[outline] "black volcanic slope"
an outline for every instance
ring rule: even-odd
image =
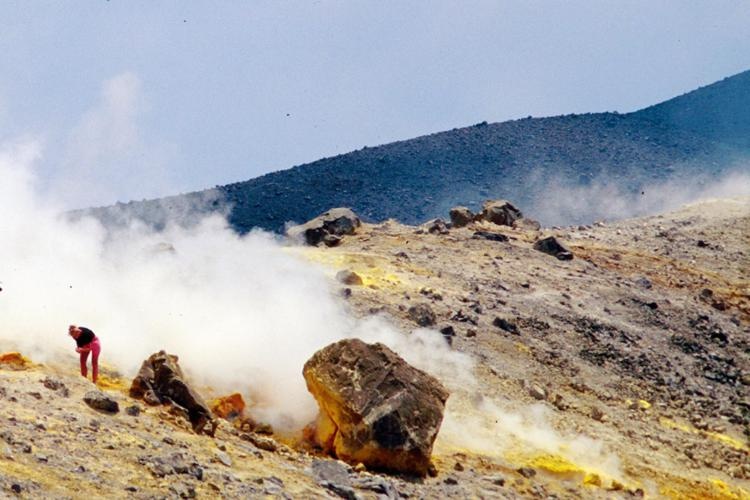
[[[158,228],[168,219],[183,220],[193,214],[227,209],[231,224],[241,234],[255,227],[280,231],[288,221],[303,222],[336,205],[351,207],[368,222],[394,218],[410,225],[447,214],[450,207],[461,203],[475,209],[487,198],[508,198],[523,208],[532,206],[535,198],[545,195],[550,178],[576,186],[604,180],[623,190],[637,191],[643,184],[675,177],[712,178],[750,154],[750,70],[657,105],[629,114],[604,113],[524,119],[492,124],[479,124],[344,154],[210,190],[161,199],[94,209],[92,213],[111,225],[135,215]]]

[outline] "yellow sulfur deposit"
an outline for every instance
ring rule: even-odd
[[[22,355],[18,352],[9,352],[0,354],[0,368],[7,368],[15,370],[23,370],[31,367],[31,361],[27,358]]]
[[[676,429],[687,433],[700,434],[721,443],[736,449],[748,451],[749,449],[747,444],[738,439],[728,435],[711,431],[702,431],[686,424],[680,423],[662,416],[659,420],[660,424],[667,428]]]

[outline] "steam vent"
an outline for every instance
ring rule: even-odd
[[[432,446],[442,422],[445,403],[449,394],[435,378],[411,366],[390,349],[380,343],[369,344],[357,339],[347,339],[330,345],[314,354],[304,367],[303,373],[309,390],[317,400],[320,410],[314,432],[314,440],[325,451],[351,464],[362,463],[369,468],[410,473],[425,476],[429,469]]]

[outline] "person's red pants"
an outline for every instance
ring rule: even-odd
[[[101,349],[100,343],[98,338],[96,338],[85,347],[89,350],[80,353],[80,367],[82,376],[87,377],[87,361],[90,351],[92,354],[92,379],[94,383],[97,381],[98,375],[98,359]]]

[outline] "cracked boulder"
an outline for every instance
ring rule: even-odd
[[[304,367],[303,372],[308,388],[318,403],[320,411],[314,430],[308,434],[326,452],[351,464],[363,463],[367,468],[400,472],[424,476],[429,472],[432,447],[442,422],[445,404],[449,394],[437,379],[405,362],[400,356],[382,344],[369,344],[357,339],[346,339],[330,345],[314,354]]]
[[[212,419],[210,409],[198,392],[188,385],[179,365],[177,356],[168,354],[163,350],[152,355],[143,362],[139,372],[132,382],[129,393],[132,398],[143,399],[148,405],[165,404],[179,407],[184,410],[196,433],[204,431],[212,436],[217,424]],[[210,430],[206,430],[206,425],[210,423]]]
[[[309,221],[304,224],[289,228],[287,232],[288,236],[294,239],[303,239],[308,245],[316,246],[322,242],[328,246],[336,246],[340,241],[342,236],[354,234],[361,224],[359,217],[350,208],[334,208]]]
[[[515,221],[522,218],[523,216],[520,210],[518,209],[508,201],[504,200],[488,200],[483,205],[483,209],[481,214],[481,218],[486,221],[499,225],[512,226]]]

